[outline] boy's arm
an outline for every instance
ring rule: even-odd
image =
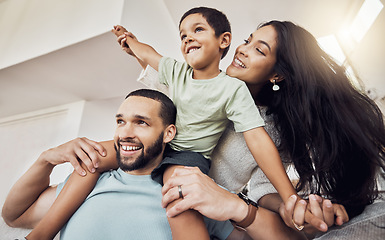
[[[55,201],[50,208],[47,213],[35,228],[30,233],[27,237],[28,240],[46,240],[53,239],[56,235],[81,205],[89,194],[93,189],[100,175],[99,172],[117,168],[116,153],[113,146],[113,141],[101,142],[107,153],[105,157],[102,157],[98,168],[98,172],[94,173],[88,172],[86,176],[83,177],[76,173],[72,173],[70,177],[66,183]],[[83,164],[81,163],[83,168],[86,169]]]
[[[172,239],[177,240],[189,240],[189,239],[193,240],[198,239],[203,240],[207,239],[208,240],[210,239],[206,226],[204,222],[203,217],[198,211],[190,209],[185,211],[182,213],[174,217],[168,217],[168,219],[172,233]],[[176,168],[181,167],[183,168],[183,166],[177,165],[170,165],[165,171],[163,177],[163,182],[166,182],[171,176]],[[183,199],[178,199],[167,205],[166,211],[171,208],[180,201]]]
[[[155,49],[151,47],[151,46],[144,43],[139,42],[133,34],[129,32],[130,33],[125,33],[125,38],[123,38],[131,50],[136,57],[141,61],[142,61],[145,66],[149,65],[153,68],[158,71],[158,68],[159,62],[162,57],[162,55],[161,55],[155,51]]]
[[[243,133],[248,147],[258,165],[262,170],[273,185],[276,189],[281,197],[285,202],[292,195],[297,194],[289,179],[284,168],[278,152],[272,140],[263,127],[259,127],[247,131]]]
[[[117,41],[123,50],[127,53],[135,58],[144,70],[146,68],[147,64],[145,63],[136,56],[128,46],[126,42],[125,41],[126,36],[124,34],[128,32],[124,27],[119,25],[115,25],[111,31],[113,33],[114,33],[117,38]],[[124,40],[124,41],[121,40],[125,39]],[[136,39],[135,36],[134,38]]]

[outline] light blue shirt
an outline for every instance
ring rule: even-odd
[[[165,209],[161,207],[161,185],[151,179],[150,175],[131,175],[119,170],[103,173],[100,177],[94,189],[64,227],[60,234],[62,240],[78,240],[90,239],[94,240],[133,239],[153,239],[161,240],[172,239],[171,231],[166,214]],[[224,222],[220,222],[204,219],[209,230],[209,233],[222,239],[226,239],[228,235],[232,232],[233,227],[229,221]],[[57,189],[57,194],[60,192],[65,183],[60,183]]]

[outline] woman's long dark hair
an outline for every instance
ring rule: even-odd
[[[285,79],[279,83],[281,89],[275,93],[271,89],[272,84],[267,84],[258,96],[258,101],[268,106],[268,114],[273,114],[276,125],[281,134],[281,144],[279,148],[287,152],[292,160],[300,177],[297,189],[310,193],[322,194],[337,203],[344,205],[351,217],[361,213],[366,205],[370,204],[377,196],[376,176],[380,167],[385,168],[385,131],[382,113],[375,103],[352,85],[347,76],[344,68],[340,66],[318,46],[316,39],[306,30],[290,22],[271,21],[260,26],[273,26],[277,33],[277,61],[275,65],[275,71]]]

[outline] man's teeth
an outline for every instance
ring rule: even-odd
[[[127,151],[131,151],[140,149],[140,147],[128,146],[121,146],[123,150]]]
[[[241,61],[236,58],[235,57],[234,61],[236,64],[243,68],[247,68],[246,67]]]

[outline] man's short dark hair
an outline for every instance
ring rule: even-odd
[[[176,111],[177,111],[175,106],[170,98],[164,94],[156,90],[148,89],[140,89],[134,91],[130,93],[126,96],[126,99],[131,96],[139,96],[148,98],[152,99],[161,103],[161,108],[159,112],[159,114],[162,120],[165,125],[175,124],[176,118]]]
[[[232,33],[231,32],[231,28],[230,23],[225,14],[218,10],[213,8],[203,7],[198,7],[188,10],[181,18],[179,24],[179,29],[182,22],[186,17],[190,15],[199,13],[200,14],[204,17],[210,26],[214,29],[216,37],[218,37],[222,34],[226,32]],[[230,45],[225,49],[224,50],[221,59],[224,58],[229,50]]]

